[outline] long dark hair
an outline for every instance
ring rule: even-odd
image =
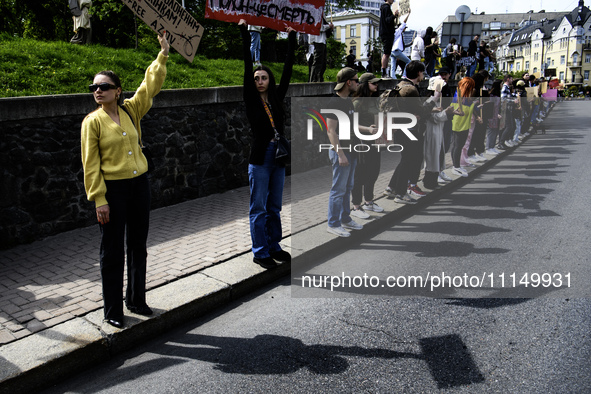
[[[99,72],[93,77],[95,77],[99,75],[101,75],[105,76],[109,78],[113,81],[114,85],[122,89],[122,93],[123,92],[121,81],[118,75],[114,72],[110,70],[104,70]],[[122,105],[124,100],[123,97],[123,93],[119,97],[117,104]]]
[[[269,79],[269,83],[268,87],[267,92],[268,101],[272,108],[273,115],[276,125],[284,125],[285,111],[283,104],[277,97],[277,87],[275,78],[273,73],[269,67],[262,65],[258,65],[253,71],[253,79],[255,71],[264,71],[268,73]],[[253,81],[254,84],[254,78]]]
[[[490,93],[491,97],[492,96],[500,97],[501,93],[502,81],[503,80],[497,79],[493,82],[492,87]]]
[[[369,85],[369,81],[367,81],[359,85],[358,90],[354,93],[353,98],[353,100],[364,97],[368,97],[377,96],[380,94],[376,91],[375,93],[370,91]]]

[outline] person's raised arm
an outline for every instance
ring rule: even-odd
[[[292,75],[293,65],[295,61],[296,39],[296,32],[292,27],[288,27],[286,31],[288,32],[288,48],[287,55],[285,61],[280,83],[277,92],[278,97],[282,100],[285,96],[287,92]]]

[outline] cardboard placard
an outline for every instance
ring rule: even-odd
[[[525,89],[527,93],[527,97],[530,98],[538,97],[538,87],[526,87]]]
[[[205,13],[204,17],[229,22],[238,22],[243,18],[248,24],[266,27],[279,31],[284,31],[290,26],[297,31],[319,36],[321,27],[325,0],[310,0],[305,2],[300,0],[207,0]]]
[[[398,7],[400,18],[400,20],[404,20],[405,16],[410,13],[410,0],[399,0],[398,3]]]
[[[548,88],[548,82],[546,81],[540,83],[540,93],[543,94],[547,92]]]
[[[160,35],[165,30],[169,44],[190,62],[192,62],[200,42],[204,29],[180,3],[175,0],[122,0],[134,13],[154,31]]]

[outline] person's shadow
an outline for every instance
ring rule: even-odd
[[[349,356],[371,358],[377,357],[386,359],[399,358],[420,358],[420,355],[377,348],[366,348],[355,346],[305,345],[301,340],[285,336],[271,335],[258,335],[252,338],[219,337],[203,335],[187,334],[184,341],[178,346],[170,342],[165,345],[169,348],[163,353],[214,363],[214,369],[227,373],[252,374],[286,374],[295,372],[302,368],[306,368],[317,374],[335,374],[345,372],[350,364],[344,356]]]

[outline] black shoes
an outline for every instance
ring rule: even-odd
[[[277,267],[277,263],[275,261],[272,257],[260,258],[256,258],[256,256],[253,260],[253,262],[257,264],[266,269],[274,268]]]
[[[124,324],[123,324],[122,320],[111,319],[107,319],[106,322],[112,326],[117,328],[119,329],[123,328]]]
[[[153,312],[147,305],[139,306],[132,306],[126,305],[127,309],[131,312],[136,314],[145,316],[149,316],[153,314]]]
[[[271,252],[270,251],[270,256],[275,260],[283,262],[290,262],[291,260],[291,255],[287,252],[283,250],[279,250],[281,251]]]
[[[262,258],[254,258],[253,261],[255,263],[266,269],[277,267],[275,260],[282,262],[291,262],[291,255],[287,252],[283,250],[278,250],[280,251],[270,252],[270,257]]]

